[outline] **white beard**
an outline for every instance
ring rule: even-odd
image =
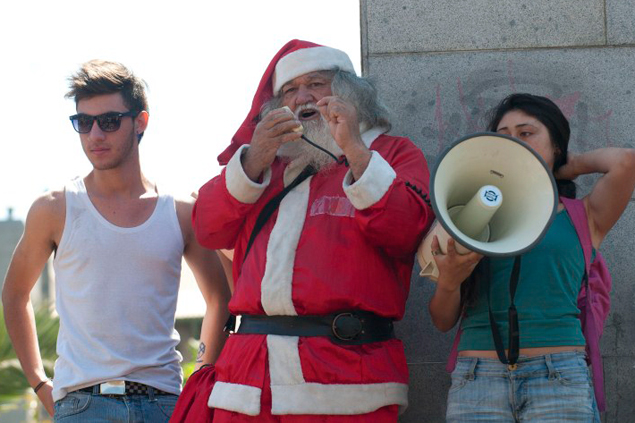
[[[335,160],[328,154],[311,145],[303,139],[287,143],[280,147],[277,154],[292,161],[304,166],[311,165],[318,171],[327,166],[335,163]],[[320,114],[320,118],[303,122],[303,134],[311,141],[330,152],[337,157],[341,156],[343,152],[334,139],[331,134],[329,125]]]

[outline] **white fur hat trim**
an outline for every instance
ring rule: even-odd
[[[283,85],[297,77],[312,72],[337,68],[356,74],[351,61],[347,54],[340,50],[325,46],[321,46],[297,50],[281,58],[276,65],[275,71],[273,77],[273,94],[276,96]]]

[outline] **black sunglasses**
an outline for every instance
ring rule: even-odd
[[[135,111],[129,111],[124,113],[118,112],[108,112],[100,115],[94,116],[86,114],[77,114],[69,117],[72,123],[73,127],[77,132],[83,134],[88,133],[92,130],[93,122],[96,120],[100,129],[105,132],[112,132],[117,131],[120,127],[122,118],[129,116],[135,118],[139,113]]]

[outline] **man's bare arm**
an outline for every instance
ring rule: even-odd
[[[201,343],[197,357],[196,370],[205,364],[213,364],[218,357],[227,337],[223,330],[229,314],[227,306],[231,296],[229,287],[220,261],[215,251],[203,248],[196,240],[191,225],[192,202],[177,202],[177,210],[185,239],[185,246],[184,257],[193,273],[206,304],[206,310],[203,320],[200,337]]]
[[[65,201],[63,192],[51,192],[37,199],[32,206],[27,217],[24,233],[17,246],[12,258],[5,280],[2,295],[5,321],[10,338],[29,384],[34,388],[47,379],[40,354],[33,310],[30,294],[49,257],[56,247],[63,229],[65,214]],[[37,391],[37,395],[49,413],[53,415],[52,383],[49,381]]]
[[[232,295],[234,290],[233,271],[233,250],[217,250],[216,252],[219,258],[224,271],[225,276],[229,286],[230,292]]]

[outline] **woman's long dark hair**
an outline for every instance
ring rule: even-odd
[[[545,97],[525,93],[511,94],[504,99],[490,112],[487,130],[495,133],[500,122],[506,114],[512,111],[520,111],[535,118],[543,124],[548,130],[554,151],[554,163],[552,171],[554,173],[566,163],[570,136],[570,126],[565,116],[554,102]],[[468,279],[461,285],[461,302],[463,306],[473,306],[476,302],[479,286],[485,278],[489,277],[489,260],[484,257],[479,263]],[[576,187],[573,181],[556,179],[558,194],[568,198],[576,198]]]

